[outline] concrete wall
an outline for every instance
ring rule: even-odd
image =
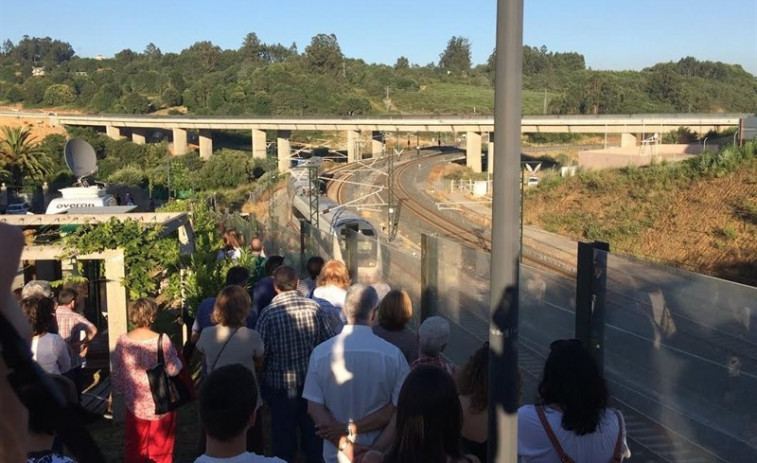
[[[596,169],[619,168],[630,166],[643,166],[651,164],[653,160],[657,161],[664,160],[671,162],[680,161],[702,153],[703,147],[700,143],[690,144],[649,145],[628,147],[619,147],[597,150],[590,150],[579,152],[578,161],[580,167],[586,169]],[[712,147],[713,152],[718,147]],[[708,145],[707,150],[711,150]]]

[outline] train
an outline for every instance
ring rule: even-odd
[[[370,284],[381,280],[382,262],[378,231],[372,223],[324,194],[320,181],[317,189],[311,187],[309,169],[310,165],[316,165],[322,161],[316,157],[302,162],[291,168],[291,178],[290,183],[293,193],[292,203],[293,213],[296,218],[309,221],[311,212],[310,198],[313,193],[318,195],[318,211],[319,215],[318,226],[319,233],[313,235],[313,250],[323,257],[337,259],[348,264],[346,252],[348,230],[360,233],[357,242],[357,281]]]

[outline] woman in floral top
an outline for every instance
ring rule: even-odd
[[[157,364],[157,353],[159,333],[152,331],[150,327],[154,321],[157,313],[157,306],[152,299],[138,299],[129,306],[128,315],[134,327],[132,331],[119,337],[113,356],[112,386],[115,395],[122,396],[125,406],[125,463],[152,461],[156,463],[172,463],[176,423],[176,411],[161,415],[155,415],[155,407],[146,372]],[[177,375],[182,367],[176,351],[167,336],[162,337],[162,346],[166,368],[169,375]]]

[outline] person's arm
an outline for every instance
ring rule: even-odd
[[[395,432],[396,418],[396,412],[392,415],[391,419],[379,436],[374,442],[372,449],[385,453],[389,450],[394,439]]]
[[[166,370],[169,376],[175,376],[179,374],[183,366],[181,361],[178,357],[177,352],[168,335],[164,335],[162,339],[162,345]]]
[[[88,347],[89,345],[96,335],[98,331],[96,326],[90,322],[87,318],[82,315],[79,316],[85,335],[85,339],[81,340],[79,347],[79,356],[86,356],[88,351]]]
[[[261,336],[256,330],[250,329],[253,347],[253,360],[256,371],[261,371],[263,367],[264,363],[265,346]]]
[[[356,435],[361,433],[365,433],[384,429],[389,422],[395,410],[394,404],[390,403],[364,417],[353,422],[352,434]],[[321,417],[323,422],[317,427],[319,437],[326,439],[334,443],[340,439],[349,435],[347,427],[349,423],[343,423],[338,421],[328,412],[328,421],[325,415]],[[310,405],[308,410],[310,413]]]
[[[364,433],[384,429],[389,424],[396,409],[394,405],[390,402],[381,408],[360,419],[355,421],[356,433]]]
[[[346,434],[346,430],[345,425],[338,423],[334,418],[331,413],[325,405],[315,402],[309,400],[307,411],[314,423],[317,431],[318,436],[338,447],[340,438]],[[341,431],[334,431],[338,425]]]
[[[199,339],[200,335],[200,329],[198,321],[196,317],[191,328],[190,341],[192,344],[196,344]]]

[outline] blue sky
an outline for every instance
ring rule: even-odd
[[[108,0],[78,0],[71,2],[56,0],[0,0],[0,39],[17,42],[24,34],[41,37],[48,36],[70,42],[79,56],[111,55],[126,47],[140,52],[151,41],[165,52],[178,52],[199,40],[209,40],[223,48],[238,48],[247,32],[254,32],[266,43],[297,44],[301,52],[316,33],[335,33],[346,56],[362,58],[369,62],[393,64],[398,56],[404,55],[413,63],[424,65],[437,59],[452,35],[469,37],[474,63],[484,63],[494,47],[496,0],[211,0],[132,0],[128,2]],[[525,0],[524,43],[537,46],[545,45],[553,51],[576,51],[585,55],[587,66],[596,69],[639,69],[663,61],[675,61],[685,56],[738,64],[757,76],[757,0]]]

